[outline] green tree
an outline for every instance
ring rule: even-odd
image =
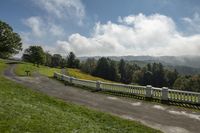
[[[166,82],[168,87],[173,87],[174,82],[175,82],[178,77],[178,72],[175,70],[177,69],[173,70],[175,71],[165,70],[165,76]]]
[[[95,69],[93,74],[94,76],[98,76],[106,79],[108,78],[109,68],[109,63],[107,58],[103,57],[101,58],[97,61],[97,65]]]
[[[126,64],[124,60],[122,58],[119,63],[119,69],[118,67],[120,76],[120,82],[125,83],[126,79],[126,69],[125,71]]]
[[[45,65],[50,67],[52,63],[52,56],[49,52],[45,52],[45,59],[46,57]]]
[[[114,81],[118,81],[119,80],[119,76],[117,67],[116,62],[111,60],[108,58],[103,57],[101,58],[97,61],[97,65],[93,73],[94,76],[96,76],[106,79]]]
[[[37,67],[40,67],[38,66],[45,63],[45,54],[41,46],[31,46],[27,49],[26,49],[24,53],[22,58],[26,60],[24,61],[28,61],[34,64],[35,65],[36,63]]]
[[[179,76],[181,77],[177,78],[173,86],[173,88],[181,90],[188,90],[189,86],[189,79],[185,76]]]
[[[118,71],[117,67],[116,62],[111,60],[110,62],[109,69],[109,73],[108,77],[109,75],[108,79],[114,81],[119,81],[120,77],[119,73],[118,75]]]
[[[200,92],[200,75],[195,75],[191,76],[179,76],[179,78],[177,78],[173,86],[173,88],[187,91],[191,91]]]
[[[133,82],[133,75],[136,70],[139,70],[139,67],[135,64],[131,64],[127,63],[125,67],[125,79],[123,83],[129,84]]]
[[[134,70],[132,82],[135,84],[141,84],[142,86],[143,82],[142,79],[143,81],[143,77],[144,73],[143,70],[136,70],[135,72]]]
[[[193,76],[189,78],[189,82],[188,84],[189,88],[188,86],[187,90],[190,91],[200,92],[200,75],[193,75]]]
[[[152,80],[152,85],[156,87],[162,87],[166,85],[165,75],[163,65],[160,63],[153,63],[152,70],[153,75]]]
[[[79,70],[80,66],[80,60],[79,59],[75,59],[74,62],[74,68],[78,68]]]
[[[81,64],[81,71],[85,72],[86,73],[92,74],[96,66],[96,60],[93,58],[88,58],[86,61]]]
[[[67,58],[67,67],[72,68],[79,68],[80,64],[80,61],[77,59],[76,58],[75,54],[72,52],[70,52]]]
[[[62,58],[60,63],[60,67],[63,68],[67,67],[67,60],[63,58]]]
[[[145,71],[142,79],[142,85],[152,85],[153,73],[150,71]]]
[[[61,63],[62,59],[62,56],[59,54],[54,54],[52,57],[52,67],[59,67]]]
[[[10,27],[7,23],[3,22],[0,19],[0,58],[8,58],[13,55],[18,53],[20,53],[18,52],[22,50],[22,44],[21,39],[19,35],[20,34],[15,33],[12,28],[13,27]]]

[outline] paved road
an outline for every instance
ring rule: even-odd
[[[20,77],[16,76],[13,72],[15,65],[11,65],[4,73],[5,76],[10,79],[16,81],[25,85],[31,88],[42,92],[47,94],[51,96],[57,97],[67,102],[70,102],[86,106],[94,109],[113,114],[123,118],[139,121],[144,124],[149,126],[160,130],[167,133],[200,133],[200,112],[193,112],[192,110],[175,107],[174,106],[160,105],[156,103],[152,103],[144,101],[129,98],[119,97],[114,96],[95,92],[91,92],[87,90],[82,89],[70,86],[66,86],[58,81],[42,76],[38,75],[38,74],[33,77]]]

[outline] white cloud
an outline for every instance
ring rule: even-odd
[[[63,28],[59,26],[54,24],[50,24],[49,31],[53,34],[51,35],[58,36],[63,36],[65,34]]]
[[[145,16],[144,14],[139,14],[137,15],[131,15],[123,18],[119,16],[119,23],[113,23],[109,21],[105,24],[97,23],[91,36],[87,37],[81,35],[77,33],[70,36],[67,41],[57,41],[57,46],[68,51],[74,51],[77,55],[82,56],[87,56],[102,55],[106,56],[111,55],[156,55],[154,56],[161,55],[200,55],[200,33],[192,36],[183,36],[181,33],[177,31],[176,26],[173,20],[169,17],[162,15],[158,14],[154,14],[149,16]]]
[[[22,31],[21,33],[24,43],[29,43],[27,44],[36,43],[41,43],[50,42],[51,44],[55,42],[55,40],[61,39],[65,36],[66,32],[63,27],[65,27],[73,22],[77,25],[78,24],[79,26],[83,24],[83,20],[85,16],[85,8],[81,1],[82,0],[43,0],[35,1],[37,0],[32,0],[34,4],[35,4],[46,12],[49,13],[44,15],[39,14],[38,16],[32,16],[23,20],[23,22],[29,29],[30,27],[30,31]],[[64,21],[67,20],[69,21]]]
[[[26,26],[30,28],[30,31],[26,32],[21,32],[22,37],[24,42],[27,43],[33,43],[35,40],[40,41],[38,40],[43,40],[47,38],[55,38],[63,37],[65,34],[65,32],[61,26],[54,24],[56,23],[49,22],[45,22],[45,20],[38,16],[33,16],[23,20],[23,22]]]
[[[43,31],[44,28],[43,27],[45,26],[42,19],[40,17],[36,16],[31,16],[33,17],[27,18],[28,19],[24,20],[24,24],[30,28],[33,35],[37,37],[42,37],[46,34],[44,30]]]
[[[195,13],[192,18],[187,17],[183,18],[183,20],[187,25],[188,23],[187,27],[188,31],[194,33],[200,33],[200,15],[197,13]]]
[[[82,20],[85,16],[85,8],[81,1],[82,0],[44,0],[36,1],[34,0],[35,3],[42,9],[43,9],[53,16],[55,16],[60,19],[66,19],[70,17],[74,17],[78,18],[81,22]]]

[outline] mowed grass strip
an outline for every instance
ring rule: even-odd
[[[24,62],[20,64],[17,64],[17,65],[15,69],[15,73],[19,76],[26,76],[26,72],[24,71],[30,71],[31,76],[34,72],[39,72],[41,74],[49,77],[53,77],[54,72],[61,72],[61,69],[57,68],[52,68],[45,66],[40,65],[39,67],[32,65],[34,64],[28,63],[24,63]]]
[[[126,120],[104,113],[96,111],[91,110],[85,107],[68,103],[62,101],[34,91],[21,85],[9,80],[0,75],[0,132],[14,132],[18,133],[25,132],[44,132],[48,133],[59,132],[71,132],[88,133],[92,132],[99,133],[129,133],[155,133],[160,131],[152,129],[137,122]],[[4,63],[0,62],[0,73],[6,66]]]

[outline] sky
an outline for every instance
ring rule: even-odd
[[[200,0],[2,0],[0,3],[0,20],[6,22],[13,27],[14,31],[20,34],[23,42],[23,48],[25,49],[31,45],[41,45],[45,51],[67,55],[71,50],[78,56],[111,56],[134,55],[167,56],[196,55],[200,56]]]

